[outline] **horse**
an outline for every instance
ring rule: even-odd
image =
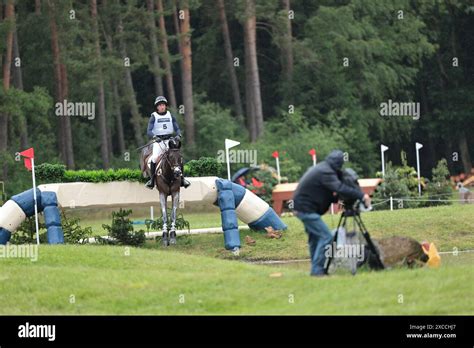
[[[169,141],[169,148],[159,157],[156,169],[156,173],[154,187],[158,189],[163,222],[162,233],[162,242],[164,246],[167,246],[176,244],[176,215],[180,197],[181,177],[183,169],[183,158],[180,151],[181,141],[172,137]],[[151,157],[151,146],[148,148],[144,148],[141,153],[141,158],[140,165],[143,175],[150,174],[147,162],[150,155]],[[168,234],[167,198],[171,195],[172,199],[171,226]]]

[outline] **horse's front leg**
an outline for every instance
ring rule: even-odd
[[[162,213],[162,219],[163,223],[162,232],[162,242],[164,246],[168,246],[169,244],[168,232],[167,227],[167,195],[161,192],[159,194],[160,198],[160,202]]]
[[[172,193],[172,202],[171,221],[170,240],[170,244],[176,244],[176,220],[177,210],[179,203],[180,194],[179,191]]]

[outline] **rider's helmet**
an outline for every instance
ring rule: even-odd
[[[163,96],[158,96],[155,100],[154,104],[155,108],[159,103],[166,103],[164,104],[168,105],[168,103],[167,99]]]

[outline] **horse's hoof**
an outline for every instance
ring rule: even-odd
[[[169,241],[168,234],[167,232],[163,232],[162,237],[162,242],[163,246],[167,246],[169,245]]]
[[[174,231],[170,232],[170,239],[169,241],[171,245],[176,245],[176,233],[177,232]]]

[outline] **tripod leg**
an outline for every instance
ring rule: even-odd
[[[346,222],[346,217],[343,211],[339,220],[334,237],[332,242],[331,243],[331,254],[326,260],[325,270],[325,274],[328,274],[329,269],[331,262],[334,257],[335,250],[334,249],[334,245],[338,245],[337,244],[338,233],[341,226],[345,226]]]
[[[373,252],[376,258],[377,266],[378,269],[384,269],[384,266],[380,258],[380,255],[377,249],[373,243],[371,239],[370,235],[363,222],[360,216],[356,216],[354,217],[365,239],[366,240],[370,250]]]

